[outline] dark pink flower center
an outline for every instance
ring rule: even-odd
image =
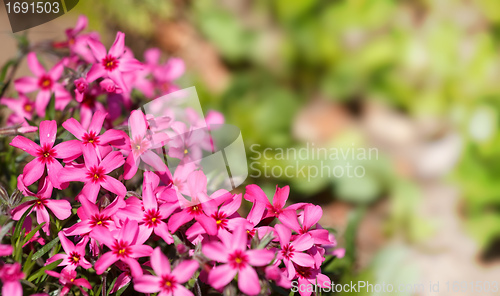
[[[246,266],[248,263],[248,257],[244,252],[240,250],[236,250],[235,252],[229,255],[229,258],[228,262],[232,268],[235,268],[240,269],[246,267]]]
[[[33,104],[29,103],[25,103],[27,104],[24,104],[23,108],[25,112],[30,113],[33,111]]]
[[[172,293],[176,287],[177,281],[175,277],[169,274],[162,276],[161,280],[160,285],[162,289],[162,292],[168,293]]]
[[[112,249],[112,253],[121,258],[124,258],[129,257],[132,252],[130,247],[128,243],[121,240],[117,241],[115,241],[115,242],[111,249]]]
[[[216,221],[216,222],[218,229],[226,228],[227,226],[227,218],[226,220],[227,215],[223,212],[218,212],[212,215],[212,216]]]
[[[78,265],[81,258],[81,255],[79,253],[75,252],[71,252],[68,256],[68,258],[71,264],[76,265]]]
[[[296,270],[297,275],[301,278],[308,279],[310,279],[312,276],[311,268],[309,267],[305,267],[293,264]]]
[[[268,208],[268,210],[273,216],[278,217],[281,213],[282,215],[283,210],[279,208],[274,208],[276,207],[272,206]]]
[[[99,214],[94,214],[90,219],[90,226],[93,227],[97,226],[98,225],[106,227],[108,226],[110,219],[109,217]]]
[[[148,210],[145,212],[143,220],[145,225],[150,228],[152,227],[156,227],[159,223],[161,221],[161,217],[160,212],[154,209],[150,209],[152,210]]]
[[[87,172],[87,176],[92,182],[97,183],[103,181],[105,176],[105,169],[99,166],[95,166],[97,167],[93,167]]]
[[[44,75],[39,78],[39,82],[38,83],[40,88],[44,90],[48,90],[52,88],[53,82],[49,75]]]
[[[102,63],[104,67],[107,71],[111,71],[115,70],[118,66],[119,64],[119,60],[114,57],[110,55],[107,55],[102,61]]]
[[[99,142],[99,135],[93,131],[84,134],[82,138],[83,143],[86,143],[93,144],[94,148]]]
[[[76,89],[81,93],[85,92],[86,91],[88,87],[88,83],[83,79],[78,79],[74,81]]]
[[[34,202],[35,208],[38,209],[42,209],[46,206],[44,205],[48,202],[45,199],[38,196],[35,198],[37,198]]]
[[[38,155],[41,159],[43,163],[51,162],[53,161],[55,156],[56,156],[56,152],[55,151],[50,144],[44,144],[38,151]]]
[[[134,154],[136,156],[142,155],[145,151],[146,152],[149,147],[150,146],[148,141],[143,138],[138,137],[131,143],[131,147]]]
[[[200,205],[195,205],[188,208],[188,210],[189,214],[194,215],[199,215],[203,214],[203,211]]]
[[[283,247],[281,252],[284,258],[290,260],[293,256],[295,251],[294,247],[290,244],[288,244]]]

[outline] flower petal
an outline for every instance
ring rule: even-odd
[[[125,185],[116,179],[108,176],[104,176],[104,180],[100,183],[102,187],[109,191],[114,193],[119,196],[125,196],[127,192]]]
[[[139,292],[146,293],[155,293],[160,291],[161,289],[161,282],[160,278],[150,275],[144,275],[140,277],[135,279],[134,280],[134,289]]]
[[[70,203],[66,200],[55,200],[49,199],[46,201],[46,205],[59,220],[64,220],[68,218],[71,214],[71,210],[72,208]]]
[[[241,269],[240,268],[239,275],[238,286],[240,290],[244,293],[248,295],[258,295],[261,289],[257,273],[256,272],[251,266],[247,265],[247,266]]]
[[[230,283],[237,273],[237,269],[233,269],[229,264],[223,264],[225,265],[218,266],[212,269],[209,274],[208,277],[208,281],[214,288],[219,289],[225,286]]]
[[[47,72],[39,62],[35,52],[30,52],[27,56],[27,60],[28,66],[32,72],[35,76],[39,77],[45,74]]]
[[[171,267],[170,263],[168,259],[162,252],[160,247],[156,247],[153,251],[151,255],[151,261],[150,259],[151,265],[152,267],[157,276],[161,277],[161,276],[172,273],[171,272]]]
[[[97,274],[101,274],[110,266],[117,261],[118,261],[118,257],[114,254],[112,252],[108,252],[104,254],[96,261],[96,262],[94,267]]]
[[[218,262],[226,263],[228,260],[228,251],[226,247],[222,244],[219,242],[211,242],[204,245],[203,244],[202,250],[203,254],[209,258],[209,259],[214,260]]]
[[[32,184],[36,181],[40,179],[40,178],[43,174],[45,170],[45,166],[41,160],[40,158],[35,158],[24,167],[23,172],[23,182],[25,186],[28,186]]]
[[[275,256],[274,252],[271,251],[266,249],[252,249],[254,250],[250,250],[246,251],[246,255],[248,256],[249,262],[252,266],[263,266],[268,265],[272,261]]]
[[[114,56],[112,57],[119,58],[124,52],[125,48],[124,37],[125,39],[125,34],[121,32],[117,32],[116,37],[114,42],[109,50],[109,55]]]
[[[40,148],[36,143],[29,139],[25,137],[21,136],[17,136],[11,141],[10,145],[14,147],[18,148],[26,152],[31,155],[35,156],[37,155]]]
[[[48,145],[52,147],[55,141],[57,133],[57,124],[55,120],[45,120],[47,121],[42,121],[39,128],[40,134],[40,142],[41,146]]]

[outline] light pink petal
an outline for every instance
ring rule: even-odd
[[[120,72],[116,70],[112,71],[109,71],[107,72],[110,79],[114,81],[124,92],[128,92],[129,90],[128,86],[127,85],[124,80],[122,72]]]
[[[284,186],[283,188],[279,188],[277,185],[276,190],[273,200],[273,206],[277,209],[282,209],[285,205],[289,195],[290,190],[289,186]]]
[[[98,161],[98,157],[95,148],[91,145],[83,145],[81,146],[85,162],[85,166],[89,169],[93,167],[95,167],[99,165]]]
[[[87,221],[82,221],[73,225],[70,227],[64,230],[64,233],[69,236],[78,235],[82,235],[87,233],[91,231],[92,229],[90,225],[90,223],[87,219]]]
[[[116,213],[120,208],[124,208],[126,205],[122,197],[117,197],[114,201],[103,210],[100,212],[104,215],[110,216]]]
[[[40,134],[40,142],[41,146],[48,145],[52,147],[55,141],[57,133],[57,124],[55,120],[45,120],[47,121],[42,121],[39,128]]]
[[[23,172],[23,182],[25,186],[28,186],[32,184],[36,181],[40,179],[45,170],[45,166],[41,160],[39,159],[41,158],[35,158],[24,167]]]
[[[64,183],[72,181],[86,182],[89,181],[87,175],[87,170],[78,168],[70,167],[67,166],[59,171],[57,178],[58,178],[60,183]]]
[[[184,283],[188,281],[194,274],[198,268],[199,266],[198,262],[194,260],[185,260],[175,267],[172,273],[176,278],[179,283]]]
[[[304,251],[309,249],[314,245],[314,241],[310,235],[308,234],[304,234],[295,238],[295,239],[291,244],[294,248],[295,250],[300,251]]]
[[[50,217],[48,212],[46,208],[44,207],[36,209],[36,213],[37,219],[38,224],[42,224],[44,222],[46,223],[43,228],[44,229],[47,227],[48,230],[48,225],[50,222]]]
[[[22,136],[17,136],[11,141],[10,145],[14,147],[18,148],[26,152],[31,155],[36,156],[40,147],[36,143],[29,139]]]
[[[233,214],[240,208],[242,200],[242,195],[240,194],[236,194],[238,195],[234,195],[233,199],[221,206],[220,211],[225,213],[225,214],[229,216]]]
[[[280,245],[283,247],[289,244],[291,236],[291,230],[285,226],[281,224],[277,224],[276,226],[275,224],[275,229],[278,235],[279,241],[280,241]]]
[[[98,194],[101,187],[101,185],[96,183],[91,182],[87,182],[84,186],[81,193],[91,202],[95,203],[97,199]]]
[[[131,132],[131,137],[133,141],[137,138],[142,138],[146,136],[147,125],[146,124],[146,120],[143,113],[142,112],[138,110],[134,110],[133,112],[132,110],[129,120],[129,125]]]
[[[169,230],[173,233],[181,226],[185,224],[193,219],[193,218],[194,217],[187,213],[187,210],[186,210],[181,211],[181,212],[173,214],[170,218],[168,222],[168,226]]]
[[[81,156],[82,152],[81,142],[77,140],[70,140],[61,143],[55,146],[54,149],[57,153],[56,157],[60,159],[67,160],[71,160],[76,159],[80,154]]]
[[[82,140],[84,135],[86,132],[84,128],[82,126],[77,120],[73,118],[69,118],[69,119],[65,121],[62,125],[65,129],[75,136],[77,139]]]
[[[47,166],[47,172],[48,178],[54,187],[59,188],[60,188],[62,183],[61,182],[58,178],[59,173],[63,168],[61,164],[58,161],[54,159],[53,161],[46,164]]]
[[[321,217],[322,217],[323,213],[321,206],[309,205],[305,207],[304,212],[304,218],[303,225],[305,229],[309,229],[317,223]]]
[[[176,285],[176,287],[174,291],[173,292],[173,296],[193,296],[194,294],[186,288],[184,286],[180,285]],[[160,296],[159,294],[158,296]],[[162,294],[161,296],[163,296]]]
[[[206,192],[207,184],[207,179],[204,173],[200,170],[194,172],[189,175],[188,180],[188,186],[191,193],[191,197],[196,197],[199,193]]]
[[[123,165],[125,162],[125,160],[122,154],[118,151],[114,151],[114,152],[109,153],[102,161],[100,165],[103,169],[104,167],[104,172],[107,174],[119,167]]]
[[[114,245],[115,241],[110,231],[103,227],[94,227],[90,233],[90,237],[98,241],[101,245],[103,244],[110,248]]]
[[[86,41],[88,41],[88,44],[94,56],[98,62],[99,64],[106,56],[106,49],[102,43],[97,40],[93,39],[94,38],[90,38]]]
[[[248,295],[258,295],[261,289],[257,273],[256,272],[251,266],[247,265],[247,266],[241,269],[240,268],[239,275],[238,286],[240,290],[244,293]]]
[[[47,90],[41,90],[37,95],[36,97],[35,106],[38,116],[43,117],[45,116],[46,109],[51,97],[51,92]]]
[[[168,81],[172,81],[177,79],[182,76],[185,71],[185,65],[183,60],[179,58],[170,58],[167,62],[164,68],[164,72],[162,74],[162,79],[164,76],[164,79]]]
[[[152,247],[151,247],[147,245],[132,245],[134,246],[130,246],[131,252],[131,253],[130,257],[135,258],[145,257],[150,256],[153,250]]]
[[[114,56],[112,57],[119,58],[124,53],[125,47],[124,41],[125,35],[125,34],[121,32],[117,32],[117,34],[114,42],[109,50],[109,55]]]
[[[162,221],[160,221],[160,222],[154,229],[154,233],[160,237],[168,244],[172,244],[174,241],[174,240],[168,229],[168,227],[166,223]]]
[[[250,250],[246,251],[246,255],[248,256],[249,262],[252,266],[264,266],[270,264],[272,260],[273,260],[275,256],[274,252],[271,251],[266,249],[252,249],[254,250]]]
[[[124,272],[118,276],[116,281],[111,291],[112,294],[116,293],[118,290],[122,288],[126,285],[132,280],[131,276]],[[137,282],[137,281],[138,280],[134,281]]]
[[[314,259],[310,255],[303,253],[297,252],[296,251],[291,259],[292,261],[301,266],[308,267],[313,267],[315,263]]]
[[[104,180],[100,183],[102,187],[109,191],[114,193],[119,196],[125,196],[125,195],[127,191],[125,185],[116,179],[108,176],[104,176]]]
[[[130,153],[128,156],[124,165],[124,179],[127,180],[131,179],[136,174],[138,167],[135,160],[134,159],[133,153]]]
[[[252,184],[247,186],[246,187],[246,193],[244,196],[245,199],[249,201],[254,203],[258,202],[270,205],[269,201],[263,190],[257,185]]]
[[[70,203],[66,200],[56,200],[48,199],[46,205],[59,220],[64,220],[68,218],[71,214],[71,210],[72,208]]]
[[[61,76],[63,72],[64,68],[63,61],[62,61],[58,63],[57,63],[48,73],[50,77],[53,81],[58,81]]]
[[[45,74],[47,72],[39,62],[35,52],[30,52],[27,56],[27,60],[28,66],[35,76],[39,77]]]
[[[218,266],[211,270],[208,276],[208,281],[214,288],[218,289],[222,288],[228,284],[230,283],[237,273],[237,269],[233,269],[229,264],[223,264],[225,265]]]
[[[167,167],[161,157],[152,151],[150,150],[145,151],[140,157],[144,162],[153,167],[154,170],[158,172],[163,172],[167,171]]]
[[[209,235],[216,235],[218,231],[217,230],[217,226],[215,218],[206,216],[207,215],[202,214],[195,217],[196,221],[198,221],[205,230]]]
[[[22,204],[16,207],[11,211],[12,219],[18,221],[22,216],[28,209],[30,207],[33,205],[33,202],[31,201],[23,203]]]
[[[133,277],[135,278],[139,277],[143,275],[143,272],[141,266],[136,259],[130,258],[125,258],[121,260],[129,266]]]
[[[0,244],[0,256],[7,256],[11,255],[13,251],[13,247],[10,245]]]
[[[144,68],[144,64],[137,60],[138,59],[130,58],[122,58],[121,60],[120,58],[120,63],[118,67],[119,71],[123,72],[142,71]]]
[[[19,281],[7,281],[3,283],[2,291],[2,295],[17,296],[22,296],[23,294],[23,292],[21,284]]]
[[[69,254],[75,250],[75,247],[73,243],[61,232],[59,232],[58,235],[61,244],[66,254]]]
[[[160,49],[156,48],[151,48],[147,50],[144,52],[145,61],[149,64],[157,65],[160,59],[161,52]]]
[[[117,239],[120,239],[130,244],[135,242],[137,237],[138,231],[139,230],[137,221],[133,220],[129,220],[127,219],[124,224],[118,235]]]
[[[225,246],[231,248],[231,250],[246,250],[247,248],[247,234],[246,229],[242,226],[238,226],[233,232],[233,236],[232,245],[230,246]]]
[[[117,256],[111,252],[106,252],[108,253],[103,254],[96,262],[94,267],[97,274],[101,274],[110,266],[118,260]]]
[[[113,146],[116,146],[120,148],[125,148],[126,146],[130,147],[130,144],[127,145],[127,139],[128,137],[126,133],[122,131],[118,130],[110,129],[105,132],[100,136],[99,137],[100,144],[104,145],[109,143]]]
[[[217,262],[226,263],[228,259],[228,251],[226,247],[222,244],[219,242],[211,242],[204,245],[203,244],[202,250],[203,254],[205,254],[209,259],[217,261]]]
[[[87,82],[90,83],[94,81],[99,78],[104,77],[108,74],[107,73],[104,67],[100,62],[102,60],[99,60],[99,62],[95,64],[93,64],[91,68],[87,74]]]
[[[152,267],[157,276],[161,277],[161,276],[172,273],[171,272],[171,267],[170,263],[168,259],[162,252],[160,247],[156,247],[153,251],[151,255],[151,261],[150,259],[151,265]]]
[[[77,34],[86,28],[88,24],[88,20],[86,16],[84,15],[80,15],[77,20],[77,22],[75,26],[72,30],[72,32],[75,36]]]
[[[134,289],[139,292],[146,293],[155,293],[160,291],[161,289],[161,282],[160,278],[150,275],[144,275],[140,277],[135,279],[134,280]]]
[[[80,286],[86,288],[90,290],[92,289],[92,287],[89,282],[85,279],[81,278],[77,279],[76,278],[73,282],[75,285]]]
[[[298,222],[297,217],[296,211],[286,209],[288,210],[284,210],[281,214],[279,214],[277,218],[286,226],[291,229],[292,229],[296,230],[301,228]]]
[[[93,132],[92,131],[97,134],[100,134],[102,127],[104,121],[107,115],[108,114],[99,110],[98,110],[93,115],[91,123],[89,127],[89,132]]]
[[[17,91],[21,93],[29,93],[35,91],[39,88],[38,83],[38,79],[33,77],[22,77],[14,81],[14,86]]]

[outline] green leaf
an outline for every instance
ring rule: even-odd
[[[117,280],[118,277],[115,277],[115,278],[110,285],[107,291],[106,296],[108,296],[110,293]]]
[[[48,270],[52,270],[58,266],[62,261],[64,259],[61,259],[57,260],[48,265],[44,266],[41,268],[35,273],[28,278],[28,281],[31,282],[46,274],[45,271]],[[37,259],[32,259],[35,260]],[[35,254],[36,256],[36,253]]]
[[[23,272],[25,275],[29,275],[33,267],[36,263],[36,261],[31,259],[33,255],[35,250],[33,248],[30,253],[26,259],[26,260],[23,267]]]
[[[41,257],[53,248],[59,241],[59,237],[57,237],[45,245],[33,255],[33,260],[36,260]]]
[[[47,107],[47,110],[45,118],[47,120],[51,120],[55,119],[55,94],[52,94],[49,104]]]
[[[23,245],[27,243],[36,233],[37,232],[47,223],[45,222],[43,222],[40,224],[32,230],[26,236],[24,240]]]

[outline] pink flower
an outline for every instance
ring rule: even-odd
[[[49,275],[53,277],[59,278],[59,282],[63,285],[60,295],[63,296],[67,294],[73,286],[77,286],[80,290],[83,295],[88,296],[88,293],[81,288],[83,287],[90,290],[93,289],[89,282],[85,279],[82,278],[76,279],[77,273],[75,270],[71,270],[63,269],[61,273],[56,273],[58,272],[46,270],[45,272]]]
[[[96,228],[91,232],[90,236],[108,247],[110,251],[102,255],[95,264],[95,269],[97,274],[102,274],[110,265],[119,260],[128,265],[134,278],[137,277],[142,276],[143,273],[141,267],[136,258],[143,257],[150,255],[153,250],[150,246],[144,245],[142,241],[138,241],[139,229],[137,222],[134,220],[126,220],[121,228],[115,235],[103,228]]]
[[[29,211],[35,210],[37,217],[37,222],[40,224],[44,222],[46,223],[43,227],[44,231],[48,233],[50,218],[47,208],[51,210],[54,215],[60,220],[66,220],[71,214],[71,204],[66,200],[56,200],[50,199],[53,188],[50,182],[45,178],[39,182],[39,189],[36,194],[28,191],[26,193],[30,196],[34,196],[36,199],[23,203],[12,210],[12,219],[19,220],[26,211],[32,206],[34,207]]]
[[[216,220],[212,217],[207,215],[208,209],[212,205],[205,203],[211,199],[207,195],[206,190],[207,180],[205,175],[200,171],[195,171],[189,175],[187,182],[187,187],[190,193],[191,201],[185,200],[186,199],[180,200],[183,210],[172,215],[168,222],[168,227],[173,234],[178,228],[194,219],[199,222],[208,235],[217,235],[217,225]]]
[[[125,50],[125,46],[124,42],[125,34],[121,32],[118,32],[115,40],[109,51],[107,53],[103,44],[96,40],[92,39],[88,39],[88,43],[97,62],[91,68],[87,75],[88,82],[92,82],[101,77],[109,78],[115,82],[119,87],[125,91],[129,90],[123,79],[123,73],[142,69],[142,64],[135,59],[124,55]]]
[[[80,123],[75,118],[70,118],[63,123],[62,126],[71,133],[79,140],[82,141],[82,145],[89,145],[95,148],[103,149],[108,147],[107,143],[120,148],[126,147],[129,145],[128,141],[128,137],[126,133],[122,131],[112,129],[108,130],[101,135],[101,131],[103,123],[107,115],[107,113],[98,110],[94,114],[88,129],[84,129]],[[96,151],[100,153],[100,150]]]
[[[87,92],[89,84],[86,79],[87,78],[81,77],[74,81],[75,87],[75,99],[80,103],[83,101],[85,93]]]
[[[163,65],[153,71],[153,75],[156,80],[162,94],[166,94],[180,90],[173,82],[184,74],[185,69],[185,65],[183,60],[179,58],[171,58]]]
[[[321,206],[316,206],[311,204],[307,204],[304,208],[304,210],[301,215],[300,219],[302,226],[296,225],[290,228],[300,234],[308,233],[314,240],[314,244],[326,244],[328,245],[332,243],[330,240],[328,230],[321,228],[318,223],[319,220],[322,216],[323,212]]]
[[[109,228],[111,231],[116,229],[115,223],[113,222],[112,218],[119,209],[125,207],[125,202],[123,201],[123,197],[118,197],[104,209],[99,209],[95,203],[91,203],[87,198],[83,197],[79,199],[82,205],[77,211],[77,214],[81,221],[64,230],[64,234],[68,236],[73,235],[79,235],[81,236],[86,235],[96,227]]]
[[[262,189],[258,185],[247,185],[246,190],[245,199],[254,203],[252,208],[247,218],[250,222],[256,225],[263,219],[268,218],[275,217],[288,227],[294,229],[299,227],[297,219],[296,209],[305,204],[296,204],[285,209],[285,204],[288,198],[290,189],[286,186],[282,188],[276,187],[276,191],[273,199],[273,203],[271,204]]]
[[[17,262],[13,264],[5,264],[0,267],[0,278],[3,284],[2,291],[2,295],[17,296],[22,296],[23,292],[20,280],[24,278],[25,276],[21,269],[21,265]]]
[[[316,285],[323,288],[327,288],[331,287],[331,282],[327,275],[322,274],[320,270],[310,267],[295,266],[297,274],[298,282],[298,288],[300,296],[310,296],[312,293],[312,289],[308,289],[308,288]]]
[[[13,113],[9,117],[7,121],[8,124],[17,124],[21,123],[24,125],[28,125],[25,119],[31,120],[34,112],[34,103],[29,100],[25,95],[20,93],[18,98],[1,98],[0,103],[8,107]]]
[[[76,246],[62,233],[64,232],[59,232],[58,235],[62,246],[66,254],[63,253],[57,254],[51,257],[47,260],[46,265],[58,260],[63,259],[59,266],[67,266],[63,269],[71,270],[75,270],[79,266],[85,269],[92,268],[92,264],[85,259],[85,248],[88,241],[88,237],[85,237],[80,240]]]
[[[14,82],[15,88],[18,92],[24,93],[28,93],[39,90],[35,103],[37,114],[41,117],[45,116],[46,108],[53,92],[55,95],[57,109],[62,110],[71,99],[71,96],[61,83],[57,82],[60,78],[63,72],[64,66],[63,67],[64,60],[55,65],[48,73],[37,60],[36,53],[32,52],[27,55],[28,66],[36,77],[23,77],[18,79]]]
[[[111,293],[115,293],[129,283],[132,279],[132,277],[131,272],[129,267],[121,262],[116,262],[115,265],[117,267],[121,270],[123,271],[117,278],[111,290]]]
[[[127,180],[132,178],[136,173],[141,161],[150,166],[156,171],[161,172],[167,172],[167,167],[162,159],[155,153],[151,149],[162,147],[168,138],[165,133],[156,133],[152,134],[148,132],[148,123],[142,111],[133,110],[129,119],[129,124],[131,137],[130,138],[130,148],[131,152],[128,156],[124,168],[124,178]]]
[[[61,182],[66,182],[73,181],[84,182],[85,184],[82,190],[82,194],[92,202],[95,203],[97,199],[98,193],[101,187],[120,196],[125,196],[127,189],[121,182],[114,178],[106,175],[124,164],[124,159],[121,153],[117,151],[111,152],[100,161],[97,156],[95,148],[91,145],[84,145],[82,147],[85,164],[71,167],[66,166],[65,168],[60,171],[58,176]]]
[[[211,270],[208,276],[208,281],[215,289],[220,289],[229,284],[236,275],[239,274],[238,287],[244,293],[250,295],[258,295],[261,289],[257,273],[252,266],[265,266],[269,264],[274,257],[274,252],[266,249],[261,249],[247,250],[247,235],[246,231],[243,227],[239,227],[234,231],[232,235],[228,235],[221,239],[223,243],[217,242],[212,242],[205,244],[202,248],[203,253],[209,258],[225,264],[218,266]]]
[[[304,234],[296,237],[292,242],[291,239],[291,230],[285,226],[278,223],[275,227],[281,246],[281,250],[278,255],[278,259],[282,259],[288,271],[288,278],[291,279],[295,277],[296,272],[294,266],[292,262],[298,265],[306,267],[314,267],[315,263],[314,259],[308,254],[301,252],[307,250],[311,248],[314,244],[313,240],[308,234]]]
[[[51,121],[42,121],[39,128],[40,140],[40,146],[32,141],[22,136],[17,136],[11,141],[10,145],[21,149],[36,158],[25,166],[23,172],[23,182],[25,186],[29,186],[39,179],[44,173],[47,168],[47,175],[53,186],[57,187],[61,184],[56,176],[63,167],[55,158],[66,160],[76,158],[81,152],[81,146],[79,141],[75,140],[63,142],[55,146],[54,145],[56,138],[57,129],[56,120]]]
[[[168,218],[173,211],[177,209],[177,207],[166,203],[160,206],[159,206],[156,198],[153,192],[158,185],[160,180],[156,174],[152,172],[144,172],[143,193],[143,206],[144,206],[142,223],[140,226],[140,232],[141,240],[145,240],[149,238],[152,232],[161,237],[167,244],[171,244],[174,242],[173,238],[168,229],[167,224],[163,220]]]
[[[161,251],[160,247],[157,247],[153,252],[151,256],[151,264],[156,275],[157,276],[149,275],[144,275],[134,280],[134,289],[139,292],[146,293],[153,293],[160,292],[159,295],[164,296],[169,296],[173,295],[178,296],[193,296],[192,292],[185,288],[182,284],[186,282],[191,278],[198,268],[198,263],[193,260],[187,260],[183,261],[172,270],[169,260]]]

